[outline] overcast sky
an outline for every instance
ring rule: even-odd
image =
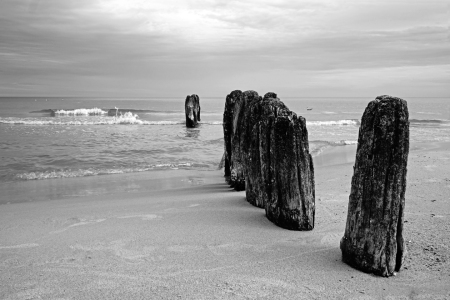
[[[308,1],[256,0],[195,0],[185,1],[161,0],[0,0],[0,96],[91,96],[124,97],[181,96],[194,93],[204,96],[224,96],[234,89],[255,90],[262,94],[269,91],[277,92],[281,96],[315,97],[328,96],[343,97],[374,96],[388,94],[400,97],[426,96],[450,97],[450,64],[449,5],[447,0],[363,1],[312,0]]]

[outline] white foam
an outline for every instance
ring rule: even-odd
[[[341,145],[355,145],[359,143],[357,141],[349,140],[342,140],[338,142],[336,142],[336,144]]]
[[[127,111],[126,113],[118,115],[117,117],[99,116],[95,118],[68,119],[62,118],[47,118],[43,119],[35,118],[15,118],[11,117],[7,118],[0,118],[0,124],[19,125],[32,125],[36,126],[53,125],[71,125],[75,126],[90,125],[181,125],[185,124],[185,121],[168,121],[170,120],[153,121],[141,120],[138,115]],[[199,124],[210,125],[222,125],[223,121],[212,121],[208,122],[202,122]]]
[[[357,145],[358,143],[357,141],[351,140],[343,140],[339,141],[334,141],[336,142],[328,141],[311,141],[310,144],[310,152],[313,157],[315,157],[322,153],[326,148],[332,147],[336,147],[350,145]]]
[[[356,126],[360,124],[358,120],[353,120],[349,119],[351,120],[346,120],[328,121],[307,121],[307,125],[316,126],[334,126],[351,125]]]
[[[120,216],[116,218],[123,219],[136,218],[140,218],[142,220],[155,220],[162,219],[162,217],[158,215],[152,214],[144,214],[140,215],[132,215]]]
[[[153,167],[158,168],[172,168],[185,167],[189,167],[193,165],[190,163],[181,163],[179,164],[158,164]]]
[[[103,115],[107,114],[107,112],[99,108],[86,109],[82,108],[81,109],[67,110],[57,110],[55,111],[55,115],[60,116],[90,116]]]
[[[426,112],[415,112],[418,114],[433,115],[441,115],[441,113]]]
[[[55,118],[50,119],[22,118],[0,118],[0,124],[19,125],[32,125],[36,126],[53,125],[71,125],[75,126],[90,125],[177,125],[186,123],[181,121],[147,121],[139,119],[138,115],[133,114],[130,112],[125,113],[116,117],[105,117],[101,116],[97,119],[66,119],[62,118],[54,119]]]
[[[185,124],[185,122],[183,121],[144,121],[143,125],[176,125]]]
[[[65,171],[59,171],[37,172],[33,172],[18,174],[16,176],[17,178],[25,180],[37,180],[41,179],[64,178],[71,178],[76,177],[91,176],[98,175],[99,173],[95,171],[87,170],[69,170]]]
[[[151,165],[140,167],[136,167],[113,169],[83,169],[75,170],[69,169],[67,170],[55,171],[33,172],[23,173],[15,175],[17,179],[26,180],[41,180],[45,179],[66,178],[83,177],[101,175],[130,173],[141,172],[149,171],[157,169],[171,169],[186,168],[193,167],[193,164],[189,163],[177,163],[173,164],[168,163],[164,164],[159,164]]]
[[[203,121],[201,124],[216,125],[223,125],[223,122],[221,121],[213,121],[211,122],[207,122],[203,123]]]

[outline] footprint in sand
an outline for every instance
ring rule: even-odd
[[[116,217],[120,219],[138,218],[139,218],[145,221],[152,220],[158,220],[162,219],[162,217],[157,215],[151,214],[147,214],[143,215],[132,215]]]

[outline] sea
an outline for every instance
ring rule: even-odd
[[[146,172],[172,170],[193,170],[212,171],[218,169],[224,150],[223,129],[222,125],[225,97],[204,97],[200,95],[201,121],[197,128],[185,128],[184,97],[174,98],[114,98],[40,97],[0,97],[0,187],[20,182],[23,189],[23,182],[53,180],[69,180],[75,178],[106,176],[114,174],[135,174]],[[306,119],[311,153],[315,159],[329,148],[356,146],[361,117],[367,105],[374,98],[368,97],[346,98],[317,98],[285,97],[279,96],[288,108]],[[450,142],[450,98],[403,98],[407,101],[410,117],[410,134],[412,143]]]

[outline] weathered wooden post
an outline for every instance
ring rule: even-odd
[[[248,146],[246,132],[247,134],[246,127],[252,116],[246,113],[249,105],[255,100],[259,100],[260,98],[257,92],[253,91],[244,91],[241,96],[237,98],[234,104],[233,121],[233,125],[231,147],[230,174],[230,178],[229,183],[235,190],[240,191],[245,190],[245,175]]]
[[[264,208],[267,201],[267,194],[261,168],[261,160],[259,147],[260,141],[259,128],[258,124],[262,115],[262,97],[253,97],[253,100],[248,103],[245,113],[244,136],[244,143],[243,150],[246,155],[245,166],[245,180],[246,200],[251,204],[257,207]]]
[[[236,90],[227,95],[226,99],[224,112],[223,119],[224,143],[225,149],[225,168],[224,172],[226,177],[230,177],[231,173],[230,162],[231,164],[232,148],[232,144],[234,128],[233,126],[234,114],[235,102],[242,97],[242,91]]]
[[[188,127],[192,128],[197,126],[199,121],[200,121],[200,103],[199,96],[195,94],[194,94],[190,96],[188,94],[187,98],[186,96],[185,105],[186,127]]]
[[[248,176],[250,185],[248,202],[265,208],[267,218],[281,227],[294,230],[310,230],[314,228],[315,204],[314,171],[312,158],[309,152],[308,136],[305,119],[290,111],[277,97],[276,93],[267,93],[262,101],[257,101],[250,107],[250,111],[259,117],[252,129],[248,165]]]
[[[343,261],[352,266],[365,272],[373,273],[382,276],[390,276],[400,270],[406,251],[403,235],[403,226],[406,182],[407,162],[409,150],[409,127],[407,102],[399,98],[387,96],[380,96],[369,103],[363,115],[359,132],[358,144],[348,208],[348,213],[345,232],[340,244]]]

